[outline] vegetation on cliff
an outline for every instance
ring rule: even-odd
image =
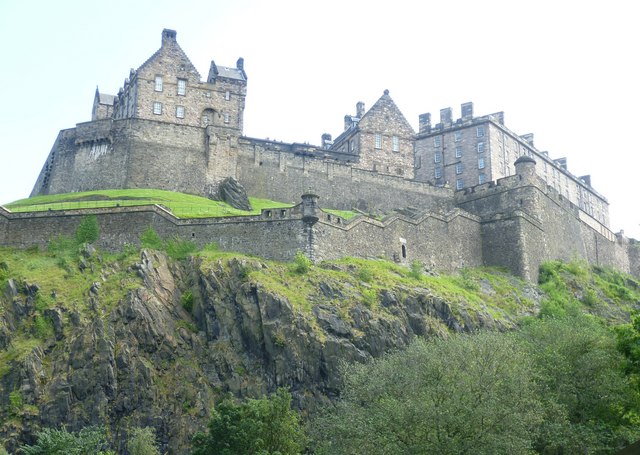
[[[229,393],[238,398],[260,398],[283,387],[290,391],[292,404],[309,423],[317,451],[341,447],[337,453],[360,453],[344,444],[360,435],[363,444],[373,445],[377,417],[393,434],[381,433],[376,447],[395,447],[404,454],[434,438],[431,426],[402,441],[400,429],[431,419],[440,408],[441,429],[453,434],[462,421],[471,433],[458,433],[498,452],[529,446],[543,453],[571,452],[578,442],[595,453],[622,444],[636,436],[629,425],[638,421],[637,397],[640,372],[640,322],[628,319],[640,301],[640,285],[636,280],[616,272],[579,263],[549,263],[543,268],[539,288],[495,269],[468,269],[457,275],[431,275],[416,263],[406,267],[381,260],[346,259],[313,265],[299,260],[289,265],[215,250],[213,244],[199,252],[190,242],[163,241],[151,230],[142,236],[143,251],[131,248],[112,256],[79,242],[98,235],[89,218],[77,239],[53,239],[47,251],[0,249],[0,438],[10,451],[24,444],[36,444],[39,430],[64,428],[76,434],[85,427],[104,428],[109,448],[123,454],[138,428],[154,428],[161,451],[188,453],[194,433],[205,428],[212,411],[251,416],[269,402],[220,403]],[[500,421],[500,431],[473,433],[476,419]],[[523,411],[504,421],[510,406]],[[318,417],[328,405],[332,418]],[[508,446],[504,432],[514,435]],[[487,328],[491,333],[472,335]]]

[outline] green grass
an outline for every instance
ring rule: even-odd
[[[250,211],[244,211],[236,209],[221,201],[215,201],[199,196],[162,190],[148,189],[127,189],[125,190],[104,190],[40,196],[20,200],[4,205],[10,210],[16,212],[58,210],[64,210],[84,208],[99,208],[123,206],[136,206],[158,204],[167,208],[178,218],[194,218],[258,215],[263,208],[290,208],[291,204],[256,198],[249,198],[254,210]]]
[[[327,209],[323,208],[322,210],[327,213],[337,216],[338,216],[346,220],[349,220],[354,217],[360,214],[354,211],[345,210]]]

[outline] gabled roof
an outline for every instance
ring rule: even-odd
[[[242,71],[238,68],[234,68],[218,66],[218,76],[227,78],[231,79],[242,80],[246,80],[244,75]]]
[[[178,44],[176,38],[176,32],[172,30],[164,29],[162,33],[162,44],[160,48],[140,66],[137,71],[140,71],[144,69],[160,57],[166,54],[173,53],[177,54],[181,58],[188,63],[188,68],[185,68],[185,70],[197,76],[198,80],[200,80],[201,76],[186,54]]]
[[[383,94],[376,102],[362,117],[358,123],[358,127],[361,129],[366,129],[373,121],[376,116],[383,115],[392,118],[396,120],[395,125],[388,124],[391,127],[403,129],[405,134],[410,135],[415,135],[415,132],[393,100],[389,95],[389,91],[385,90]]]
[[[113,105],[115,100],[116,96],[114,95],[99,93],[99,101],[98,99],[99,104],[112,105]]]

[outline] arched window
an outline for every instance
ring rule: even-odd
[[[402,258],[405,259],[407,258],[407,253],[406,244],[402,244],[401,246],[402,254]]]

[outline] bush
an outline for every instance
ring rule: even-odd
[[[193,308],[194,297],[191,291],[187,291],[182,294],[181,298],[181,302],[182,306],[186,311],[191,312]]]
[[[140,239],[141,247],[146,249],[163,250],[164,248],[164,243],[156,231],[150,226],[141,234]]]
[[[302,251],[297,251],[295,256],[293,270],[296,273],[301,274],[305,274],[311,269],[312,261],[307,257],[306,257]]]
[[[423,273],[423,265],[420,261],[416,260],[415,260],[411,262],[410,267],[409,276],[413,278],[418,280],[422,277]]]
[[[78,244],[88,243],[92,243],[96,242],[99,238],[100,234],[100,228],[95,215],[90,215],[83,217],[75,233],[75,237]]]
[[[105,455],[115,453],[106,450],[107,445],[104,428],[89,427],[83,429],[76,433],[71,433],[64,429],[59,430],[46,428],[37,433],[37,437],[36,444],[31,446],[21,446],[20,453],[27,455],[83,455],[88,454]]]
[[[9,400],[11,412],[15,414],[21,412],[24,406],[24,400],[19,390],[13,390],[9,395]]]
[[[366,283],[370,283],[373,279],[373,274],[370,268],[366,267],[364,267],[359,270],[358,275],[358,279]]]
[[[197,246],[191,241],[182,239],[177,236],[167,242],[166,247],[166,252],[172,259],[177,260],[185,259],[197,251]]]
[[[149,427],[143,428],[134,428],[131,433],[131,437],[127,444],[127,448],[130,454],[131,455],[159,455],[160,453],[156,445],[156,437],[153,428]]]

